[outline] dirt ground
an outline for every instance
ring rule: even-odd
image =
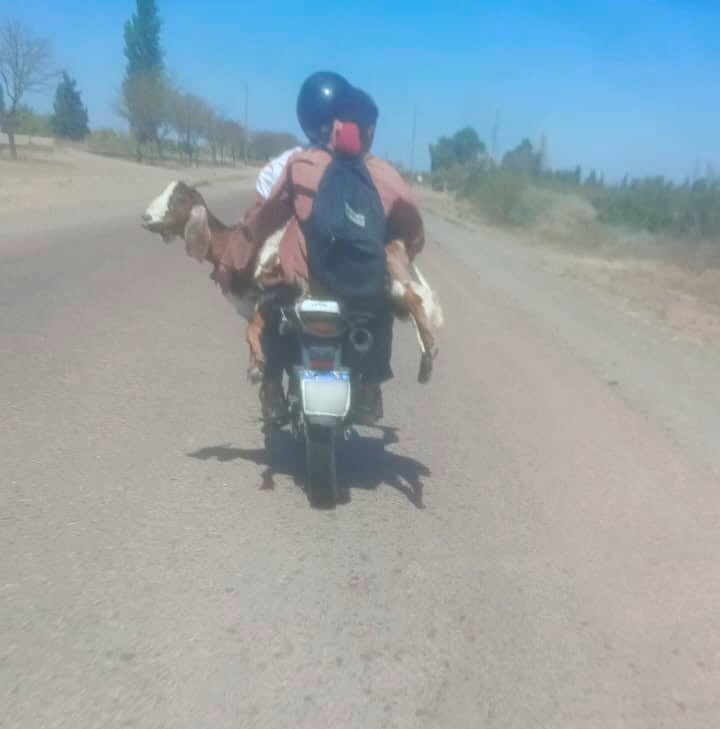
[[[14,237],[32,232],[49,231],[79,222],[91,222],[112,219],[125,213],[128,206],[137,202],[138,216],[152,195],[159,193],[167,183],[174,179],[182,179],[196,185],[200,183],[218,184],[224,182],[248,181],[257,174],[257,169],[202,167],[197,168],[141,165],[134,162],[102,157],[70,147],[60,147],[51,153],[26,155],[17,162],[0,156],[0,218],[2,225],[0,232],[0,245],[11,245]]]
[[[303,494],[304,457],[288,435],[275,458],[268,459],[258,417],[258,391],[246,381],[245,325],[209,280],[209,266],[189,260],[180,241],[168,246],[140,227],[140,212],[177,172],[75,154],[3,168],[0,301],[0,726],[7,727],[230,729],[407,728],[700,729],[720,726],[720,489],[720,349],[679,340],[633,315],[624,299],[588,286],[573,260],[484,225],[459,225],[425,210],[428,240],[421,264],[446,312],[432,383],[417,384],[418,351],[412,326],[396,323],[393,347],[394,379],[383,387],[385,415],[379,428],[363,428],[339,450],[338,474],[351,491],[351,502],[333,511],[311,510]],[[182,177],[209,181],[202,194],[221,219],[231,221],[253,201],[252,171],[182,170]]]
[[[600,297],[537,246],[517,245],[502,230],[458,225],[425,211],[429,241],[420,265],[440,297],[446,316],[431,384],[417,384],[418,348],[411,325],[395,327],[392,381],[385,386],[383,427],[362,429],[339,450],[338,474],[351,491],[351,502],[332,511],[310,510],[303,490],[304,458],[288,434],[275,458],[268,459],[258,419],[258,391],[247,382],[244,324],[208,279],[209,267],[189,260],[181,243],[166,245],[139,226],[141,210],[176,172],[83,158],[58,168],[37,166],[7,194],[24,200],[26,226],[0,254],[0,721],[4,728],[135,729],[317,729],[321,728],[496,729],[703,729],[720,727],[720,451],[720,353],[672,337]],[[202,191],[219,218],[229,221],[253,201],[251,180],[215,180]],[[57,215],[46,225],[48,202],[33,190],[52,196]]]

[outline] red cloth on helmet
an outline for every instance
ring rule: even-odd
[[[335,151],[340,155],[355,156],[359,156],[362,152],[363,147],[359,129],[357,124],[350,122],[340,124],[336,132],[334,144]]]

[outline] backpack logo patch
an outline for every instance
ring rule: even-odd
[[[366,218],[364,214],[359,213],[352,209],[346,201],[345,206],[345,213],[348,219],[353,223],[359,227],[365,228],[366,224]]]

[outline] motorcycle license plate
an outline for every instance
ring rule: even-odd
[[[308,415],[318,415],[342,418],[349,412],[351,396],[350,373],[341,371],[326,371],[300,370],[299,375],[304,413]]]

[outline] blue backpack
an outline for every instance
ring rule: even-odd
[[[381,297],[386,289],[387,274],[385,253],[386,219],[380,196],[362,158],[334,156],[323,176],[314,199],[311,214],[302,226],[306,242],[310,279],[318,282],[332,294],[342,299],[369,299]]]

